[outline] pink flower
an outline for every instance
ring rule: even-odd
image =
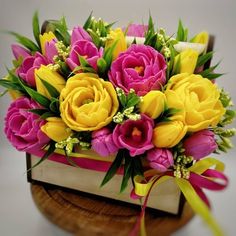
[[[5,119],[5,126],[4,131],[8,139],[17,150],[27,152],[31,150],[37,149],[41,149],[44,145],[48,143],[50,140],[39,128],[46,123],[38,118],[40,117],[26,110],[33,109],[37,109],[41,107],[37,103],[30,99],[25,97],[22,97],[12,102],[7,112]]]
[[[165,172],[170,167],[174,164],[173,156],[170,150],[167,149],[156,148],[149,150],[147,153],[147,159],[149,162],[149,164],[152,168],[157,170],[161,172]]]
[[[32,87],[36,87],[34,71],[39,68],[40,68],[41,65],[45,65],[49,64],[48,60],[42,55],[38,52],[35,52],[37,53],[33,56],[29,56],[25,58],[24,59],[20,67],[16,71],[20,78],[22,78],[26,83]]]
[[[12,51],[17,61],[21,56],[24,60],[26,57],[32,56],[31,55],[30,51],[29,51],[22,47],[18,45],[14,44],[12,46],[11,44]]]
[[[147,30],[148,30],[148,26],[146,25],[134,24],[130,24],[128,27],[128,29],[126,34],[127,36],[140,37],[144,37]],[[125,28],[124,30],[126,30]]]
[[[126,120],[123,124],[119,125],[116,126],[113,133],[113,139],[115,144],[120,148],[125,148],[129,150],[131,156],[134,156],[142,154],[146,151],[154,147],[152,143],[152,139],[154,123],[152,119],[147,116],[143,114],[142,113],[141,118],[141,119],[136,121],[132,120]]]
[[[58,55],[58,52],[55,45],[57,42],[57,40],[55,39],[52,40],[48,42],[48,40],[45,44],[45,56],[47,59],[49,63],[54,64],[54,59],[53,61],[54,56]]]
[[[91,37],[82,27],[78,26],[76,27],[74,27],[72,32],[71,39],[71,45],[74,45],[77,41],[82,40],[84,40],[92,42],[92,38]]]
[[[111,68],[109,72],[109,79],[115,87],[119,87],[123,89],[127,94],[132,87],[138,95],[144,95],[151,90],[159,90],[166,82],[166,78],[165,74],[167,66],[163,55],[151,47],[144,45],[137,45],[133,44],[125,52],[120,54],[118,58],[112,63]]]
[[[92,149],[98,153],[100,155],[105,157],[115,153],[118,151],[118,147],[115,144],[113,140],[111,131],[107,128],[103,128],[101,129],[93,132],[92,135],[92,140],[91,145],[92,143]]]
[[[66,61],[66,62],[72,71],[78,66],[80,65],[79,58],[79,56],[83,56],[92,67],[96,70],[97,68],[97,61],[101,56],[102,58],[103,51],[102,47],[99,51],[97,48],[92,42],[84,40],[80,40],[76,42],[75,43],[72,47],[70,54]]]
[[[185,154],[188,156],[192,156],[195,160],[198,160],[210,154],[216,150],[217,146],[217,144],[214,138],[214,134],[212,131],[206,130],[202,130],[193,134],[188,138],[184,141],[183,146],[185,150]]]

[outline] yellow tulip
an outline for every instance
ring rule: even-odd
[[[198,56],[198,52],[196,50],[190,49],[186,49],[175,57],[174,64],[174,69],[177,65],[179,61],[180,65],[180,72],[178,73],[186,73],[193,74],[197,63]]]
[[[48,137],[56,142],[59,142],[64,140],[68,138],[72,133],[71,129],[65,124],[61,118],[57,117],[50,117],[48,118],[47,119],[47,123],[42,126],[41,127],[41,131],[47,135]]]
[[[152,141],[154,145],[158,148],[169,148],[173,147],[179,143],[183,138],[186,134],[187,130],[187,126],[184,125],[183,122],[179,121],[170,121],[168,122],[164,122],[159,124],[154,128],[153,135],[153,139]]]
[[[116,113],[118,109],[119,105],[116,92],[113,86],[110,82],[100,79],[96,74],[88,73],[79,73],[74,76],[70,77],[67,81],[66,86],[62,91],[60,95],[60,108],[61,116],[63,120],[72,130],[81,131],[90,131],[97,130],[107,125],[111,122],[113,117]]]
[[[46,43],[52,41],[50,40],[56,39],[56,36],[52,33],[54,32],[49,31],[48,33],[44,33],[43,35],[39,35],[40,43],[43,56],[44,54],[45,56],[45,45]]]
[[[121,52],[125,51],[127,49],[127,45],[125,37],[123,32],[121,28],[116,28],[118,29],[112,30],[110,31],[108,36],[108,40],[106,41],[105,48],[109,48],[110,47],[116,42],[116,44],[115,48],[113,52],[113,60],[115,60]]]
[[[145,114],[152,118],[153,119],[155,119],[160,116],[160,114],[164,111],[166,100],[165,94],[160,91],[153,91],[155,90],[148,92],[144,97],[143,95],[143,99],[140,105],[140,112]]]
[[[200,32],[199,34],[195,35],[193,39],[190,41],[194,43],[208,44],[209,39],[209,35],[208,32],[204,31]]]
[[[51,96],[47,89],[45,87],[42,81],[43,80],[49,83],[50,84],[59,92],[65,87],[66,82],[62,76],[58,73],[57,72],[52,70],[48,67],[42,64],[40,68],[35,70],[35,74],[36,88],[39,93],[49,98],[51,98]]]

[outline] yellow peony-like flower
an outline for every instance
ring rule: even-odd
[[[97,75],[90,73],[80,73],[68,79],[66,86],[62,91],[60,97],[60,106],[61,116],[63,120],[72,130],[79,131],[88,131],[97,130],[105,126],[111,122],[113,117],[118,109],[119,105],[117,97],[116,92],[112,84],[101,79]]]
[[[40,68],[35,70],[35,74],[36,88],[39,93],[49,98],[51,98],[51,96],[47,89],[45,87],[42,81],[43,80],[50,84],[51,85],[59,92],[65,87],[66,82],[62,76],[58,73],[57,72],[52,70],[46,66],[42,64]]]
[[[51,139],[57,142],[63,141],[64,140],[68,138],[72,133],[71,129],[65,124],[61,118],[57,117],[50,117],[48,118],[47,119],[47,123],[42,126],[41,127],[42,132],[43,132]]]
[[[185,135],[187,131],[187,127],[185,126],[183,122],[179,121],[172,121],[168,122],[165,122],[158,124],[155,128],[153,132],[153,139],[152,141],[154,145],[158,148],[169,148],[173,147],[179,143]]]
[[[140,104],[140,112],[145,114],[152,118],[153,119],[155,119],[160,116],[160,115],[164,110],[166,102],[166,99],[165,94],[160,91],[153,91],[155,90],[148,92],[143,98],[142,102]]]
[[[167,88],[165,93],[167,98],[167,106],[170,107],[179,108],[181,112],[177,112],[171,119],[176,120],[184,121],[184,124],[188,127],[188,131],[193,132],[208,128],[210,126],[214,127],[218,124],[221,118],[224,114],[225,110],[220,100],[219,101],[220,93],[218,87],[209,80],[199,75],[197,75],[184,73],[171,77],[167,85]]]
[[[127,45],[125,37],[123,32],[121,28],[116,28],[118,29],[112,30],[110,31],[108,36],[108,40],[106,42],[105,48],[107,48],[111,47],[112,44],[116,42],[116,44],[115,48],[113,52],[113,60],[115,60],[121,52],[125,51],[127,49]]]
[[[40,43],[43,56],[44,54],[45,56],[45,45],[46,43],[52,41],[50,40],[56,39],[56,36],[52,33],[54,32],[49,31],[47,34],[47,32],[42,35],[39,35]]]
[[[198,56],[198,52],[195,50],[189,48],[185,50],[176,56],[174,62],[174,68],[177,66],[178,60],[180,64],[180,73],[186,73],[193,74],[197,63]]]

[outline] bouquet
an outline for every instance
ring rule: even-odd
[[[64,18],[45,22],[40,33],[38,14],[34,13],[33,27],[35,42],[15,32],[8,32],[17,38],[18,44],[11,45],[14,56],[13,68],[8,70],[7,76],[0,80],[0,84],[9,92],[13,99],[6,114],[4,130],[7,138],[17,150],[32,153],[39,153],[40,158],[33,168],[56,153],[62,153],[68,164],[83,167],[83,158],[77,163],[73,156],[90,149],[100,156],[100,160],[114,157],[107,167],[101,186],[105,185],[118,172],[123,175],[120,191],[124,191],[129,181],[132,180],[131,198],[145,198],[140,218],[144,217],[144,213],[149,194],[154,187],[172,177],[194,211],[202,216],[216,234],[220,235],[221,231],[209,211],[209,202],[202,189],[220,190],[226,187],[228,181],[223,172],[224,164],[220,161],[207,155],[214,153],[226,152],[232,145],[229,139],[236,131],[225,127],[232,122],[235,115],[230,96],[222,89],[217,86],[216,79],[224,75],[214,72],[220,63],[210,67],[210,61],[215,53],[208,48],[209,36],[207,32],[202,32],[189,39],[188,32],[180,20],[176,33],[169,36],[163,28],[156,29],[151,16],[147,25],[130,24],[123,28],[116,28],[111,24],[90,15],[83,26],[76,26],[69,32]]]

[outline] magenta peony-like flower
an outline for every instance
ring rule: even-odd
[[[185,150],[185,154],[188,156],[192,156],[195,160],[198,160],[204,157],[205,157],[215,151],[217,147],[217,144],[214,138],[214,134],[212,131],[206,130],[202,130],[195,133],[194,133],[184,141],[183,146]]]
[[[170,150],[167,149],[155,148],[150,150],[147,153],[147,159],[149,162],[150,167],[157,170],[161,172],[165,172],[170,167],[174,164],[173,156]]]
[[[42,55],[38,52],[36,52],[34,56],[29,56],[25,58],[24,59],[20,67],[16,71],[19,77],[23,79],[26,83],[32,87],[36,87],[35,77],[34,73],[35,69],[41,68],[40,67],[41,65],[45,65],[49,64],[48,60]]]
[[[92,39],[91,37],[82,27],[78,26],[76,27],[74,27],[72,31],[71,40],[71,45],[74,45],[77,41],[82,40],[91,41],[92,43]]]
[[[128,29],[126,34],[127,36],[140,37],[144,37],[147,30],[148,30],[148,26],[146,25],[134,24],[130,24],[128,27]],[[126,30],[125,28],[124,30]]]
[[[112,63],[111,68],[109,72],[109,79],[115,87],[119,87],[123,89],[127,94],[132,87],[138,95],[144,95],[151,90],[159,90],[166,82],[166,78],[165,73],[167,66],[163,55],[158,52],[150,46],[142,45],[138,45],[132,44],[128,50],[120,54],[118,58]]]
[[[32,109],[41,108],[37,103],[30,99],[25,97],[22,97],[12,102],[7,112],[5,119],[5,126],[4,131],[8,139],[17,150],[21,151],[30,152],[29,150],[40,149],[46,144],[51,140],[39,129],[45,122],[44,120],[40,120],[37,115],[27,111],[27,110]]]
[[[32,56],[31,55],[30,51],[27,50],[21,46],[16,44],[12,44],[11,46],[13,54],[17,61],[21,56],[24,60],[26,57]]]
[[[129,150],[131,156],[134,156],[142,154],[146,151],[154,147],[152,143],[152,139],[154,123],[152,119],[147,116],[143,114],[142,113],[141,118],[141,119],[136,121],[132,120],[126,120],[122,125],[118,124],[115,128],[113,134],[113,139],[115,144],[120,148],[125,148]]]
[[[96,70],[97,68],[97,61],[101,56],[102,58],[103,50],[101,47],[99,51],[97,48],[92,42],[84,40],[80,40],[76,42],[75,43],[72,47],[70,54],[66,61],[66,62],[72,71],[78,66],[80,65],[79,58],[79,56],[83,56],[92,67]]]
[[[98,153],[100,155],[105,157],[115,153],[118,151],[118,147],[115,144],[113,140],[111,131],[107,128],[102,128],[102,129],[95,131],[92,134],[92,140],[91,145],[92,143],[92,149]]]

